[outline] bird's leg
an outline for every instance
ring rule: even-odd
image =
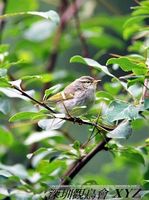
[[[74,123],[78,122],[80,126],[81,124],[82,126],[82,120],[78,118],[71,115],[68,110],[65,104],[64,103],[63,101],[62,103],[63,105],[67,114],[70,119],[74,119],[73,120]]]
[[[66,107],[63,101],[62,102],[62,103],[67,114],[69,118],[73,118]]]

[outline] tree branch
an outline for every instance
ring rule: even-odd
[[[45,108],[52,113],[57,113],[55,111],[46,105],[46,104],[35,99],[19,88],[13,85],[11,86],[18,91],[24,96],[28,98],[39,105]]]
[[[65,174],[64,176],[65,178],[61,181],[60,186],[69,184],[71,181],[85,165],[100,151],[105,149],[105,145],[112,139],[105,136],[104,140],[95,147],[91,152],[84,156],[80,159],[73,163],[72,165]],[[98,130],[106,132],[106,133],[116,127],[112,127],[114,128],[108,127],[108,128],[100,125],[95,122],[86,121],[79,118],[75,118],[71,117],[72,118],[65,117],[60,118],[60,119],[68,121],[75,123],[81,124],[90,125],[97,128]],[[14,88],[18,91],[24,96],[28,98],[34,102],[45,108],[49,111],[53,113],[53,117],[57,118],[56,117],[54,114],[56,113],[56,112],[45,104],[35,99],[29,95],[21,89],[15,86],[11,86]],[[54,196],[57,192],[55,192],[52,197],[53,198]]]
[[[84,120],[80,119],[82,118],[68,117],[58,117],[55,115],[54,114],[58,114],[57,112],[52,109],[44,103],[37,100],[32,97],[26,93],[26,92],[19,88],[13,85],[12,86],[12,87],[21,93],[21,94],[37,104],[43,107],[49,111],[53,114],[52,117],[55,118],[57,118],[68,121],[79,124],[80,125],[85,124],[83,125],[88,125],[95,126],[98,130],[107,131],[105,132],[112,130],[113,128],[114,127],[109,127],[100,125],[96,123]]]
[[[64,31],[67,25],[67,24],[81,6],[83,4],[84,0],[76,0],[76,2],[71,4],[67,7],[67,4],[63,5],[65,4],[62,4],[61,13],[62,13],[60,19],[60,25],[58,27],[53,40],[52,47],[53,48],[51,54],[49,55],[48,62],[46,69],[47,72],[52,72],[54,69],[58,56],[60,42],[62,34]],[[50,84],[48,83],[46,83],[43,88],[42,95],[43,96],[44,94],[44,92],[49,86],[50,88]],[[65,1],[63,0],[63,3],[65,3]]]
[[[79,14],[77,8],[75,9],[77,10],[75,16],[74,15],[75,18],[75,23],[77,32],[82,46],[82,53],[84,57],[89,57],[89,53],[88,48],[85,37],[84,36],[81,31],[80,23]],[[77,6],[76,4],[76,0],[72,0],[74,1],[74,5]]]
[[[104,140],[100,143],[89,153],[85,156],[83,157],[79,160],[72,164],[72,165],[69,169],[65,174],[64,176],[66,177],[61,181],[61,185],[68,185],[71,181],[79,172],[96,154],[102,150],[106,149],[105,148],[105,145],[112,139],[110,138],[106,138],[106,141]]]
[[[58,188],[49,196],[44,199],[46,200],[50,199],[52,200],[56,199],[56,196],[58,191],[61,187],[65,185],[69,185],[71,181],[80,171],[97,153],[103,150],[105,150],[105,145],[112,139],[110,138],[106,138],[106,141],[104,140],[98,144],[97,145],[91,152],[84,156],[80,159],[73,163],[65,174],[64,177],[61,182]]]

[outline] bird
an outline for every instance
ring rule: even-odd
[[[97,83],[101,81],[102,80],[97,80],[90,76],[80,76],[82,77],[78,78],[71,83],[67,86],[61,91],[57,93],[52,96],[47,96],[45,102],[49,105],[55,104],[57,109],[60,113],[63,113],[69,116],[79,116],[85,114],[91,108],[95,101],[95,94],[97,87]]]

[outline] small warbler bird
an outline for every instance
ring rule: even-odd
[[[94,103],[95,99],[95,94],[97,86],[97,83],[101,80],[96,80],[93,78],[89,76],[82,76],[74,81],[64,88],[64,90],[52,96],[47,98],[46,101],[49,105],[54,103],[60,112],[63,113],[67,114],[69,116],[79,116],[86,113],[91,107]]]

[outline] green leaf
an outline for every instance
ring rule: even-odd
[[[65,122],[64,120],[58,118],[55,118],[51,119],[42,119],[38,122],[38,126],[45,130],[55,130],[60,128]]]
[[[135,16],[133,16],[126,21],[124,25],[124,29],[123,34],[124,38],[127,39],[133,35],[136,35],[136,33],[140,33],[141,35],[143,28],[144,25],[145,27],[145,18],[146,20],[149,16],[149,15],[145,15],[148,14],[149,14],[148,8],[146,6],[146,9],[142,9],[141,6],[138,6],[139,9],[135,9],[137,10],[133,11],[133,15],[137,15]],[[140,15],[137,14],[141,13],[140,14]],[[136,6],[135,8],[137,8]]]
[[[0,87],[0,92],[1,92],[7,96],[11,98],[18,98],[28,101],[30,101],[30,99],[22,95],[21,92],[17,91],[17,90],[12,88],[6,87],[2,86],[4,87]],[[34,92],[33,90],[29,90],[31,91],[26,91],[26,93],[32,96]]]
[[[144,157],[142,155],[137,149],[133,148],[129,147],[131,148],[129,148],[122,150],[121,155],[122,156],[124,157],[131,162],[138,163],[140,163],[144,165],[145,163]]]
[[[52,36],[55,31],[57,27],[56,23],[43,19],[45,20],[41,20],[32,24],[31,27],[28,28],[24,33],[24,38],[30,41],[35,42],[40,42],[47,39],[48,38]]]
[[[133,86],[135,84],[139,84],[143,85],[144,83],[144,81],[145,77],[143,76],[141,77],[135,78],[131,80],[128,80],[127,87]]]
[[[28,174],[26,170],[23,165],[19,164],[11,165],[5,165],[1,163],[0,164],[0,169],[5,170],[14,175],[21,178],[27,178],[28,176]]]
[[[53,148],[48,148],[42,147],[38,149],[32,153],[28,154],[27,157],[29,159],[31,159],[33,156],[38,155],[41,153],[46,152],[51,153],[55,152]]]
[[[38,80],[44,83],[46,83],[52,80],[53,78],[51,74],[41,74],[43,75],[40,74],[38,75],[30,75],[21,77],[21,80],[26,80],[24,81],[28,80],[26,81],[31,80]]]
[[[17,113],[10,118],[9,121],[12,122],[20,120],[27,120],[32,119],[32,118],[37,116],[38,115],[40,114],[37,112],[20,112],[18,113]]]
[[[49,154],[51,154],[55,152],[53,148],[42,148],[44,147],[40,148],[36,151],[33,153],[27,155],[27,158],[32,160],[31,161],[31,162],[34,167],[37,166],[40,161],[47,156],[49,156]]]
[[[55,85],[51,87],[50,88],[45,90],[44,100],[45,99],[47,99],[52,95],[56,93],[62,89],[62,84],[59,84]]]
[[[73,145],[72,147],[77,150],[81,149],[80,148],[80,142],[77,140],[76,140]]]
[[[40,12],[32,11],[28,11],[27,14],[29,14],[39,16],[49,20],[51,20],[57,24],[60,22],[60,19],[58,14],[56,14],[58,13],[52,10],[50,10],[46,12]]]
[[[66,166],[65,161],[61,160],[55,160],[52,162],[50,164],[48,160],[42,160],[39,164],[37,168],[37,171],[44,175],[48,175],[48,176],[52,175],[52,172],[57,171],[58,174],[60,170],[64,171],[66,168]]]
[[[143,63],[136,64],[135,62],[126,57],[122,57],[118,58],[112,58],[107,61],[107,65],[112,64],[117,64],[121,67],[123,71],[129,72],[130,71],[134,72],[134,74],[139,75],[143,74],[143,75],[147,73],[147,69],[145,64]]]
[[[142,49],[141,51],[143,44],[144,46],[143,41],[134,41],[130,46],[129,44],[128,51],[131,52],[140,52],[141,54]]]
[[[142,27],[138,24],[135,24],[130,27],[125,28],[123,32],[123,35],[124,39],[128,39],[132,36],[139,32]]]
[[[11,13],[3,15],[0,16],[0,19],[4,19],[10,17],[22,15],[30,15],[39,16],[49,20],[51,20],[57,24],[61,21],[60,20],[59,16],[55,11],[51,10],[50,11],[44,12],[31,11],[25,12]]]
[[[83,58],[82,56],[76,55],[77,56],[73,56],[70,60],[71,63],[82,63],[92,67],[100,71],[102,71],[109,76],[114,77],[114,75],[110,73],[107,67],[99,64],[98,62],[92,59],[88,58]]]
[[[8,69],[12,66],[18,65],[24,63],[24,59],[23,61],[22,59],[17,61],[11,62],[6,62],[2,63],[2,66],[1,67]]]
[[[109,83],[108,82],[104,83],[104,86],[103,86],[105,90],[111,94],[113,97],[113,95],[117,95],[121,89],[122,87],[120,83],[118,82],[111,82]]]
[[[132,133],[132,129],[130,125],[129,121],[125,121],[125,122],[120,123],[115,129],[107,134],[107,137],[117,139],[124,139],[128,138],[131,134]]]
[[[109,93],[104,91],[100,91],[96,93],[97,100],[103,99],[101,100],[109,101],[114,100],[114,97]]]
[[[0,143],[1,145],[10,146],[13,142],[13,137],[11,133],[12,132],[10,132],[7,130],[1,127],[0,128]]]
[[[128,27],[130,27],[135,24],[138,23],[142,22],[144,19],[149,17],[148,15],[143,15],[145,16],[135,16],[130,18],[126,21],[124,25],[124,29]]]
[[[127,103],[125,102],[120,101],[116,101],[114,100],[109,106],[109,107],[106,112],[106,117],[108,121],[113,122],[117,120],[127,119],[129,120],[133,120],[139,118],[140,118],[139,111],[143,110],[143,108],[139,106],[138,107]]]
[[[24,144],[26,145],[30,145],[37,142],[44,140],[48,138],[61,137],[62,137],[62,134],[60,132],[53,130],[49,130],[51,131],[47,131],[35,132],[28,136],[29,137],[25,140]]]
[[[148,138],[144,141],[149,144],[149,139],[149,138]]]
[[[1,67],[5,60],[5,56],[6,58],[8,56],[8,52],[7,51],[3,52],[1,52],[3,50],[3,47],[1,51],[1,48],[0,50],[1,54],[0,52],[0,68]],[[1,47],[1,46],[0,45],[0,47]]]
[[[7,79],[8,78],[1,78],[0,76],[0,87],[9,87],[10,85],[10,84]]]
[[[148,10],[149,6],[149,2],[146,0],[147,1],[143,1],[139,2],[139,6],[135,6],[134,9],[133,14],[132,12],[133,16],[141,15],[140,16],[140,18],[143,14],[144,15],[148,14],[149,16],[149,8]]]

